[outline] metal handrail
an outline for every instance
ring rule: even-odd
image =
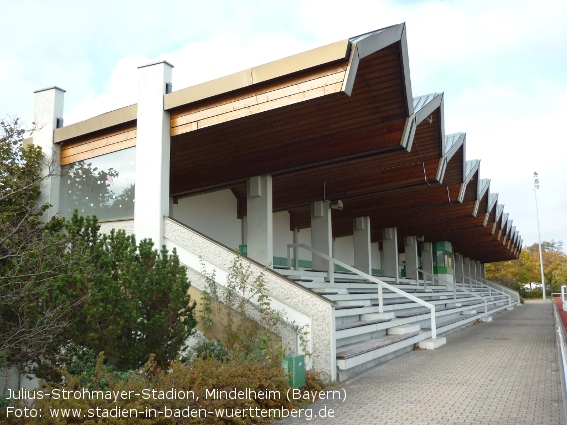
[[[554,315],[557,336],[556,341],[558,348],[558,353],[561,360],[560,362],[562,394],[564,409],[565,418],[567,418],[567,344],[567,338],[566,331],[559,313],[556,303],[551,302]]]
[[[423,306],[430,309],[431,313],[431,325],[432,339],[436,339],[437,333],[436,326],[435,305],[427,302],[404,291],[378,279],[357,269],[331,257],[302,243],[296,244],[287,244],[287,266],[291,268],[291,248],[302,248],[328,261],[329,263],[328,277],[331,284],[334,284],[334,268],[333,264],[337,265],[358,275],[369,281],[376,283],[378,287],[379,313],[384,313],[383,290],[384,287]],[[298,264],[298,258],[295,258],[295,264]]]
[[[434,275],[423,270],[418,268],[418,271],[420,271],[425,275],[431,276],[432,278],[432,282],[434,285],[435,279],[444,284],[453,286],[454,290],[454,299],[456,302],[456,291],[457,287],[456,283],[452,283],[446,280],[439,277],[439,276],[435,277]],[[480,299],[484,302],[485,316],[486,318],[488,314],[488,308],[487,299],[476,294],[463,288],[460,288],[462,292],[469,293],[472,297]]]
[[[499,284],[496,282],[489,280],[485,278],[481,278],[489,288],[490,286],[491,288],[507,295],[516,299],[516,302],[520,302],[520,295],[518,292]],[[502,289],[497,289],[500,288]]]
[[[491,290],[492,290],[505,296],[508,297],[509,307],[512,307],[512,299],[511,295],[507,294],[504,292],[496,288],[490,286],[481,282],[474,280],[470,279],[474,282],[483,286],[487,287],[489,289],[489,293],[491,297]]]

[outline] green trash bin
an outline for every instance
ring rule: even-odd
[[[291,354],[293,355],[284,356],[282,360],[283,369],[286,374],[290,374],[288,377],[290,385],[291,385],[295,388],[299,388],[305,385],[305,354]]]

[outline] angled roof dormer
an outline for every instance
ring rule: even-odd
[[[485,194],[486,194],[489,189],[490,183],[490,179],[479,179],[479,180],[477,188],[477,199],[476,199],[473,211],[473,216],[477,216],[480,203],[480,201]]]

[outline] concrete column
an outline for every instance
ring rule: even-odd
[[[264,265],[268,265],[273,263],[273,226],[272,193],[272,176],[269,175],[265,176],[256,176],[248,179],[247,186],[247,235],[248,257]]]
[[[370,217],[366,216],[364,217],[358,217],[353,220],[353,233],[354,255],[354,267],[361,271],[370,275],[372,274],[371,247]]]
[[[485,279],[486,279],[486,275],[485,264],[481,264],[481,277]]]
[[[397,230],[394,226],[393,228],[389,228],[383,229],[383,275],[396,278],[396,283],[399,279],[398,256],[397,234]]]
[[[330,201],[327,200],[323,201],[317,201],[311,204],[311,244],[312,248],[330,256],[332,256],[332,237],[331,214]],[[313,270],[325,271],[329,271],[329,262],[314,254],[312,255],[312,266]]]
[[[423,277],[430,282],[434,273],[433,249],[432,242],[424,242],[422,246],[422,267],[425,272],[430,274]]]
[[[371,244],[371,267],[372,269],[376,269],[381,271],[382,267],[382,263],[380,247],[378,242]]]
[[[478,281],[481,281],[482,273],[481,267],[481,263],[478,261],[475,262],[475,267],[476,273],[475,273],[477,282]]]
[[[163,61],[140,66],[138,72],[137,140],[136,145],[136,167],[134,228],[137,239],[150,238],[154,241],[155,246],[159,249],[163,242],[163,218],[169,214],[170,145],[170,113],[163,110],[163,97],[166,92],[166,84],[172,84],[172,65],[167,62]]]
[[[477,280],[476,269],[476,263],[475,261],[471,259],[469,263],[470,265],[470,276],[473,280]]]
[[[463,283],[464,281],[464,268],[463,257],[461,254],[455,253],[455,282],[458,283]]]
[[[41,193],[39,201],[39,205],[50,204],[51,206],[41,217],[44,222],[48,221],[59,212],[60,180],[61,169],[60,168],[60,146],[54,143],[54,131],[57,127],[58,118],[62,124],[63,118],[64,96],[65,90],[58,87],[52,87],[35,91],[35,109],[34,114],[35,128],[33,134],[33,143],[41,147],[44,159],[41,172],[41,177],[50,176],[43,180],[40,186]]]
[[[248,233],[247,216],[242,216],[241,221],[241,244],[243,245],[247,245],[248,237]]]
[[[410,279],[417,279],[418,274],[417,269],[419,265],[418,262],[418,257],[417,236],[409,236],[404,239],[405,256],[406,270],[406,277]]]
[[[464,283],[469,284],[470,282],[469,278],[471,277],[470,263],[470,259],[466,257],[464,257],[463,260],[463,269]]]
[[[294,246],[292,256],[293,257],[293,261],[295,261],[295,265],[292,265],[296,271],[299,267],[299,248]],[[295,245],[299,243],[299,229],[294,227],[293,232],[293,244],[296,244]]]

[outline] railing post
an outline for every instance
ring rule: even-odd
[[[436,329],[436,320],[435,311],[435,307],[434,304],[431,308],[431,325],[432,335],[432,339],[436,339],[437,334]]]
[[[382,285],[379,282],[378,284],[378,291],[379,309],[379,313],[384,313],[383,291]]]
[[[487,303],[487,299],[485,297],[484,301],[485,315],[485,317],[488,317],[487,313],[488,313]]]
[[[328,274],[329,282],[332,284],[334,284],[334,268],[335,266],[333,262],[332,261],[328,261]]]
[[[456,298],[457,292],[457,286],[456,281],[453,285],[453,298],[456,303],[457,296]]]

